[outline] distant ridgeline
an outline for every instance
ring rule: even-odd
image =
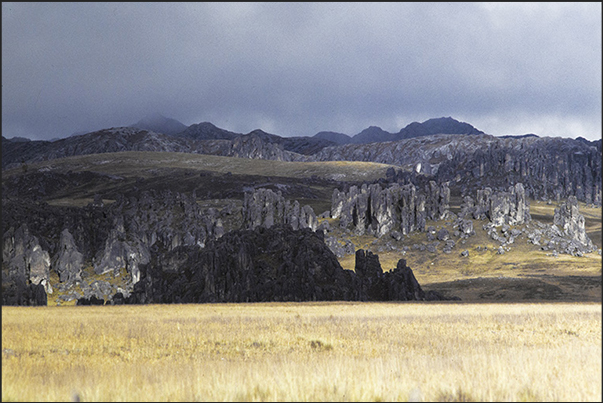
[[[559,200],[574,196],[580,201],[600,207],[602,199],[602,140],[590,142],[582,139],[539,137],[534,135],[497,137],[485,134],[468,124],[449,118],[430,119],[422,123],[413,122],[397,133],[389,133],[377,127],[371,127],[352,137],[339,133],[321,132],[311,137],[283,137],[258,130],[245,134],[232,133],[206,122],[193,125],[178,133],[173,132],[181,127],[169,119],[154,116],[140,122],[137,127],[112,128],[52,141],[24,141],[18,138],[8,139],[2,138],[2,169],[18,167],[23,164],[77,155],[125,151],[166,151],[285,161],[366,161],[384,163],[400,166],[405,171],[413,170],[439,183],[450,182],[451,187],[459,188],[464,196],[486,187],[502,190],[521,182],[528,197],[540,200]]]

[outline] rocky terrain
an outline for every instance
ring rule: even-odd
[[[376,127],[371,127],[349,139],[349,144],[338,144],[332,140],[344,142],[339,134],[322,132],[313,137],[298,137],[286,138],[256,130],[244,135],[223,130],[207,122],[191,126],[179,133],[171,135],[135,128],[112,128],[52,142],[2,140],[2,169],[20,166],[33,162],[86,154],[128,151],[154,151],[191,153],[283,161],[368,161],[394,165],[432,177],[438,183],[449,182],[464,195],[487,186],[503,190],[519,182],[523,183],[528,197],[540,200],[560,200],[572,196],[585,203],[601,206],[601,141],[592,142],[582,139],[554,138],[542,138],[535,136],[497,137],[485,134],[467,123],[459,122],[451,118],[438,118],[421,123],[413,122],[396,134],[388,133]]]
[[[372,127],[347,140],[335,133],[302,138],[284,138],[257,130],[242,136],[202,122],[175,133],[181,125],[145,119],[128,128],[113,128],[50,142],[3,140],[2,216],[3,238],[3,304],[21,305],[112,303],[283,301],[347,299],[369,301],[454,299],[456,295],[447,283],[434,283],[424,292],[414,273],[427,280],[434,274],[425,268],[448,255],[446,269],[468,274],[484,262],[518,258],[522,264],[508,263],[532,272],[524,257],[542,253],[550,267],[558,267],[565,258],[600,261],[601,142],[530,136],[496,138],[451,118],[433,119],[421,124],[415,122],[394,135]],[[548,215],[533,215],[532,207],[541,201],[551,206]],[[585,208],[598,212],[598,228],[580,212]],[[76,159],[86,155],[107,155],[101,159]],[[161,122],[168,134],[151,131]],[[367,181],[369,168],[380,174]],[[386,138],[390,141],[368,143],[368,139]],[[265,166],[251,161],[278,161]],[[344,168],[353,175],[335,173]],[[232,156],[250,162],[242,165]],[[163,153],[170,157],[153,159]]]
[[[268,228],[260,226],[253,230],[242,230],[232,231],[209,243],[206,248],[180,247],[168,253],[157,255],[144,271],[131,296],[125,299],[125,303],[177,303],[344,300],[373,301],[442,300],[442,296],[434,292],[426,294],[416,280],[410,268],[401,260],[393,271],[384,273],[376,255],[360,250],[356,254],[356,271],[344,270],[322,240],[322,232],[315,232],[310,229],[293,230],[289,225],[276,224]]]

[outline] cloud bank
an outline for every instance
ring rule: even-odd
[[[601,138],[601,3],[323,3],[2,3],[2,130],[5,137],[21,136],[39,140],[67,136],[73,133],[132,124],[155,111],[188,125],[208,121],[224,129],[244,133],[258,128],[283,136],[310,136],[324,129],[354,135],[372,124],[394,133],[411,122],[449,115],[494,135],[534,133],[543,136]]]

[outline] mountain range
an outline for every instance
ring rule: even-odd
[[[370,126],[353,136],[342,133],[322,131],[313,136],[295,137],[282,137],[274,135],[269,139],[264,138],[265,141],[283,144],[288,142],[279,139],[289,139],[311,138],[315,140],[325,140],[339,145],[348,143],[363,144],[376,142],[393,141],[435,134],[485,134],[468,123],[461,122],[449,117],[430,119],[422,123],[412,122],[397,133],[390,133],[376,126]],[[198,140],[223,139],[231,140],[243,134],[233,132],[219,128],[208,122],[204,122],[187,127],[183,124],[173,119],[167,118],[159,114],[153,114],[129,126],[156,132]],[[261,134],[261,130],[252,131]],[[292,140],[288,143],[294,143],[298,140]]]
[[[157,114],[129,126],[110,128],[51,141],[32,141],[2,138],[3,304],[36,304],[96,301],[143,303],[341,299],[374,301],[425,299],[411,280],[406,258],[423,274],[439,270],[447,280],[472,280],[462,268],[484,263],[472,273],[499,275],[508,267],[526,266],[520,274],[541,275],[544,270],[565,270],[566,260],[553,261],[560,253],[576,256],[593,253],[595,244],[600,248],[600,215],[602,179],[601,140],[540,137],[533,135],[496,137],[450,117],[411,123],[395,134],[372,126],[351,137],[341,133],[321,132],[311,137],[283,137],[257,129],[245,134],[228,131],[207,122],[186,126]],[[502,280],[471,287],[474,300],[506,298],[506,293],[517,288],[519,276],[509,285]],[[558,278],[553,285],[531,279],[520,280],[526,295],[512,298],[529,299],[545,286],[557,290],[549,299],[557,299],[568,276]],[[468,283],[431,283],[431,296],[451,298]],[[589,298],[586,282],[567,298]],[[346,264],[356,255],[354,271],[345,272],[337,259]],[[382,254],[383,260],[362,251],[363,246]],[[578,214],[578,200],[588,209],[586,217]],[[594,284],[600,288],[600,255]],[[379,262],[395,269],[386,275]],[[593,281],[583,276],[577,282]],[[376,237],[367,244],[366,235]]]
[[[325,148],[347,144],[367,144],[401,140],[437,134],[485,134],[468,123],[460,122],[450,117],[430,119],[422,123],[413,122],[397,133],[389,133],[376,126],[371,126],[352,137],[342,133],[328,132],[320,132],[313,136],[293,137],[283,137],[257,129],[245,134],[232,132],[218,127],[209,122],[203,122],[187,126],[176,120],[157,114],[152,114],[127,127],[105,129],[83,134],[75,134],[63,139],[54,139],[50,141],[32,141],[22,138],[2,139],[3,150],[2,169],[15,164],[65,157],[75,155],[122,151],[166,151],[248,157],[254,153],[268,159],[291,160],[305,160],[318,153]],[[249,139],[254,139],[255,150],[240,149],[249,144]],[[257,153],[257,147],[271,148]]]
[[[158,115],[152,115],[131,126],[106,129],[53,141],[29,141],[2,138],[2,170],[30,163],[79,155],[132,151],[174,152],[281,161],[319,162],[324,161],[351,161],[374,162],[397,166],[408,172],[429,175],[438,181],[453,181],[465,191],[486,186],[496,186],[502,189],[518,181],[523,182],[530,197],[542,200],[563,198],[572,195],[588,203],[601,204],[601,140],[591,142],[582,138],[578,139],[540,137],[533,135],[495,137],[485,133],[468,124],[449,117],[430,119],[422,123],[412,122],[397,133],[389,133],[373,125],[352,137],[341,133],[321,132],[312,137],[283,137],[257,129],[245,134],[234,133],[207,122],[192,125],[176,133],[185,126],[174,120]]]

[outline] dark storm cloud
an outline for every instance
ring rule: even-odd
[[[373,124],[393,132],[412,122],[443,116],[453,116],[491,134],[520,134],[532,132],[545,136],[601,138],[601,5],[597,3],[520,3],[516,4],[444,3],[76,3],[2,3],[2,109],[3,135],[50,139],[80,131],[132,124],[153,111],[189,124],[209,121],[225,129],[245,133],[257,128],[281,135],[312,135],[321,130],[339,131],[352,135]]]

